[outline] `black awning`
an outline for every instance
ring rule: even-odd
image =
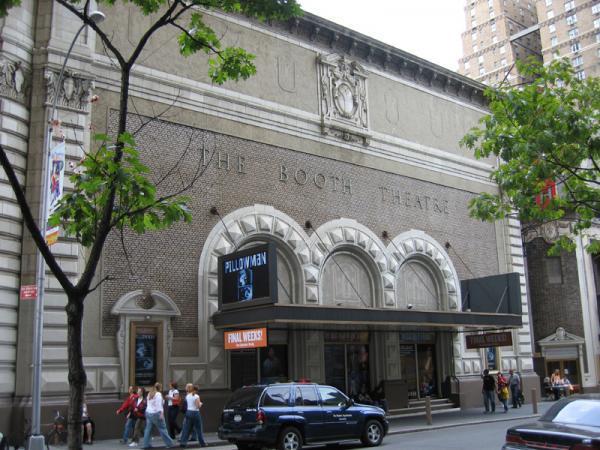
[[[469,328],[473,330],[487,330],[503,328],[518,328],[522,326],[522,315],[499,313],[459,312],[455,311],[431,311],[376,309],[355,309],[319,306],[270,304],[268,305],[216,312],[212,317],[212,323],[215,328],[220,329],[256,326],[274,324],[281,324],[317,326],[326,326],[351,325],[400,329],[407,327],[427,327],[453,329],[460,327]]]

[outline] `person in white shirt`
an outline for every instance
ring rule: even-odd
[[[147,401],[146,416],[146,425],[144,435],[143,448],[151,448],[150,443],[150,439],[153,426],[156,426],[165,444],[166,448],[170,448],[174,446],[174,442],[170,437],[167,432],[164,416],[164,411],[163,398],[161,393],[162,385],[157,382],[150,390]]]
[[[171,381],[169,385],[169,389],[168,393],[166,397],[167,401],[167,423],[170,436],[173,439],[175,439],[177,434],[181,432],[181,428],[179,426],[177,422],[177,418],[179,414],[180,408],[180,403],[181,399],[177,384],[175,381]]]
[[[181,447],[185,447],[187,444],[191,430],[195,430],[201,447],[207,447],[203,437],[203,428],[202,419],[200,414],[200,410],[202,403],[195,387],[190,382],[186,386],[186,390],[187,394],[185,398],[187,405],[187,409],[180,441]]]

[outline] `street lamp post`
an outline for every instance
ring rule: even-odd
[[[44,294],[45,282],[45,262],[41,252],[38,252],[36,272],[36,282],[38,294],[34,312],[33,358],[32,397],[32,408],[31,431],[28,448],[30,450],[41,450],[45,448],[44,436],[40,433],[41,423],[41,381],[43,334]],[[87,25],[84,23],[75,34],[64,60],[58,77],[54,85],[54,97],[50,114],[49,126],[44,145],[44,155],[42,159],[43,182],[41,187],[40,208],[40,230],[42,239],[46,239],[46,230],[48,218],[47,201],[47,194],[50,177],[48,164],[53,138],[53,128],[57,123],[57,101],[65,68],[73,48],[80,34]],[[100,23],[105,19],[105,15],[99,11],[93,11],[88,16],[94,23]]]

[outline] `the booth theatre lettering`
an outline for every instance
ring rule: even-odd
[[[267,264],[267,252],[266,251],[247,256],[224,262],[224,274],[250,269]]]
[[[346,178],[333,175],[325,174],[318,172],[313,172],[300,168],[290,168],[284,165],[280,165],[279,176],[279,181],[285,183],[291,182],[303,186],[308,184],[313,185],[320,189],[328,189],[334,192],[338,192],[345,194],[352,195],[352,186],[350,180]]]
[[[202,153],[201,157],[202,161],[202,166],[205,167],[212,163],[217,169],[229,172],[233,171],[242,174],[246,174],[246,161],[244,156],[232,156],[227,152],[215,151],[211,151],[205,148],[202,148]]]
[[[388,203],[408,208],[413,208],[425,211],[431,211],[440,214],[449,214],[448,205],[448,200],[438,198],[394,188],[382,186],[379,186],[380,198],[383,203]]]

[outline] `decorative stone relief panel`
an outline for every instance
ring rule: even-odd
[[[58,71],[47,69],[44,75],[46,82],[46,103],[50,105],[54,103],[56,97],[56,106],[68,108],[84,112],[88,112],[93,90],[95,86],[94,80],[91,78],[78,73],[66,70],[63,75],[63,79],[59,86],[56,85],[59,75]]]
[[[322,129],[323,134],[332,134],[346,141],[359,142],[368,145],[370,136],[367,95],[367,73],[361,65],[354,61],[348,61],[345,57],[335,54],[323,55],[318,56],[320,110]]]
[[[21,62],[14,62],[7,59],[2,55],[0,55],[0,96],[12,99],[23,104],[27,103],[29,92],[31,75],[29,71],[25,71]]]

